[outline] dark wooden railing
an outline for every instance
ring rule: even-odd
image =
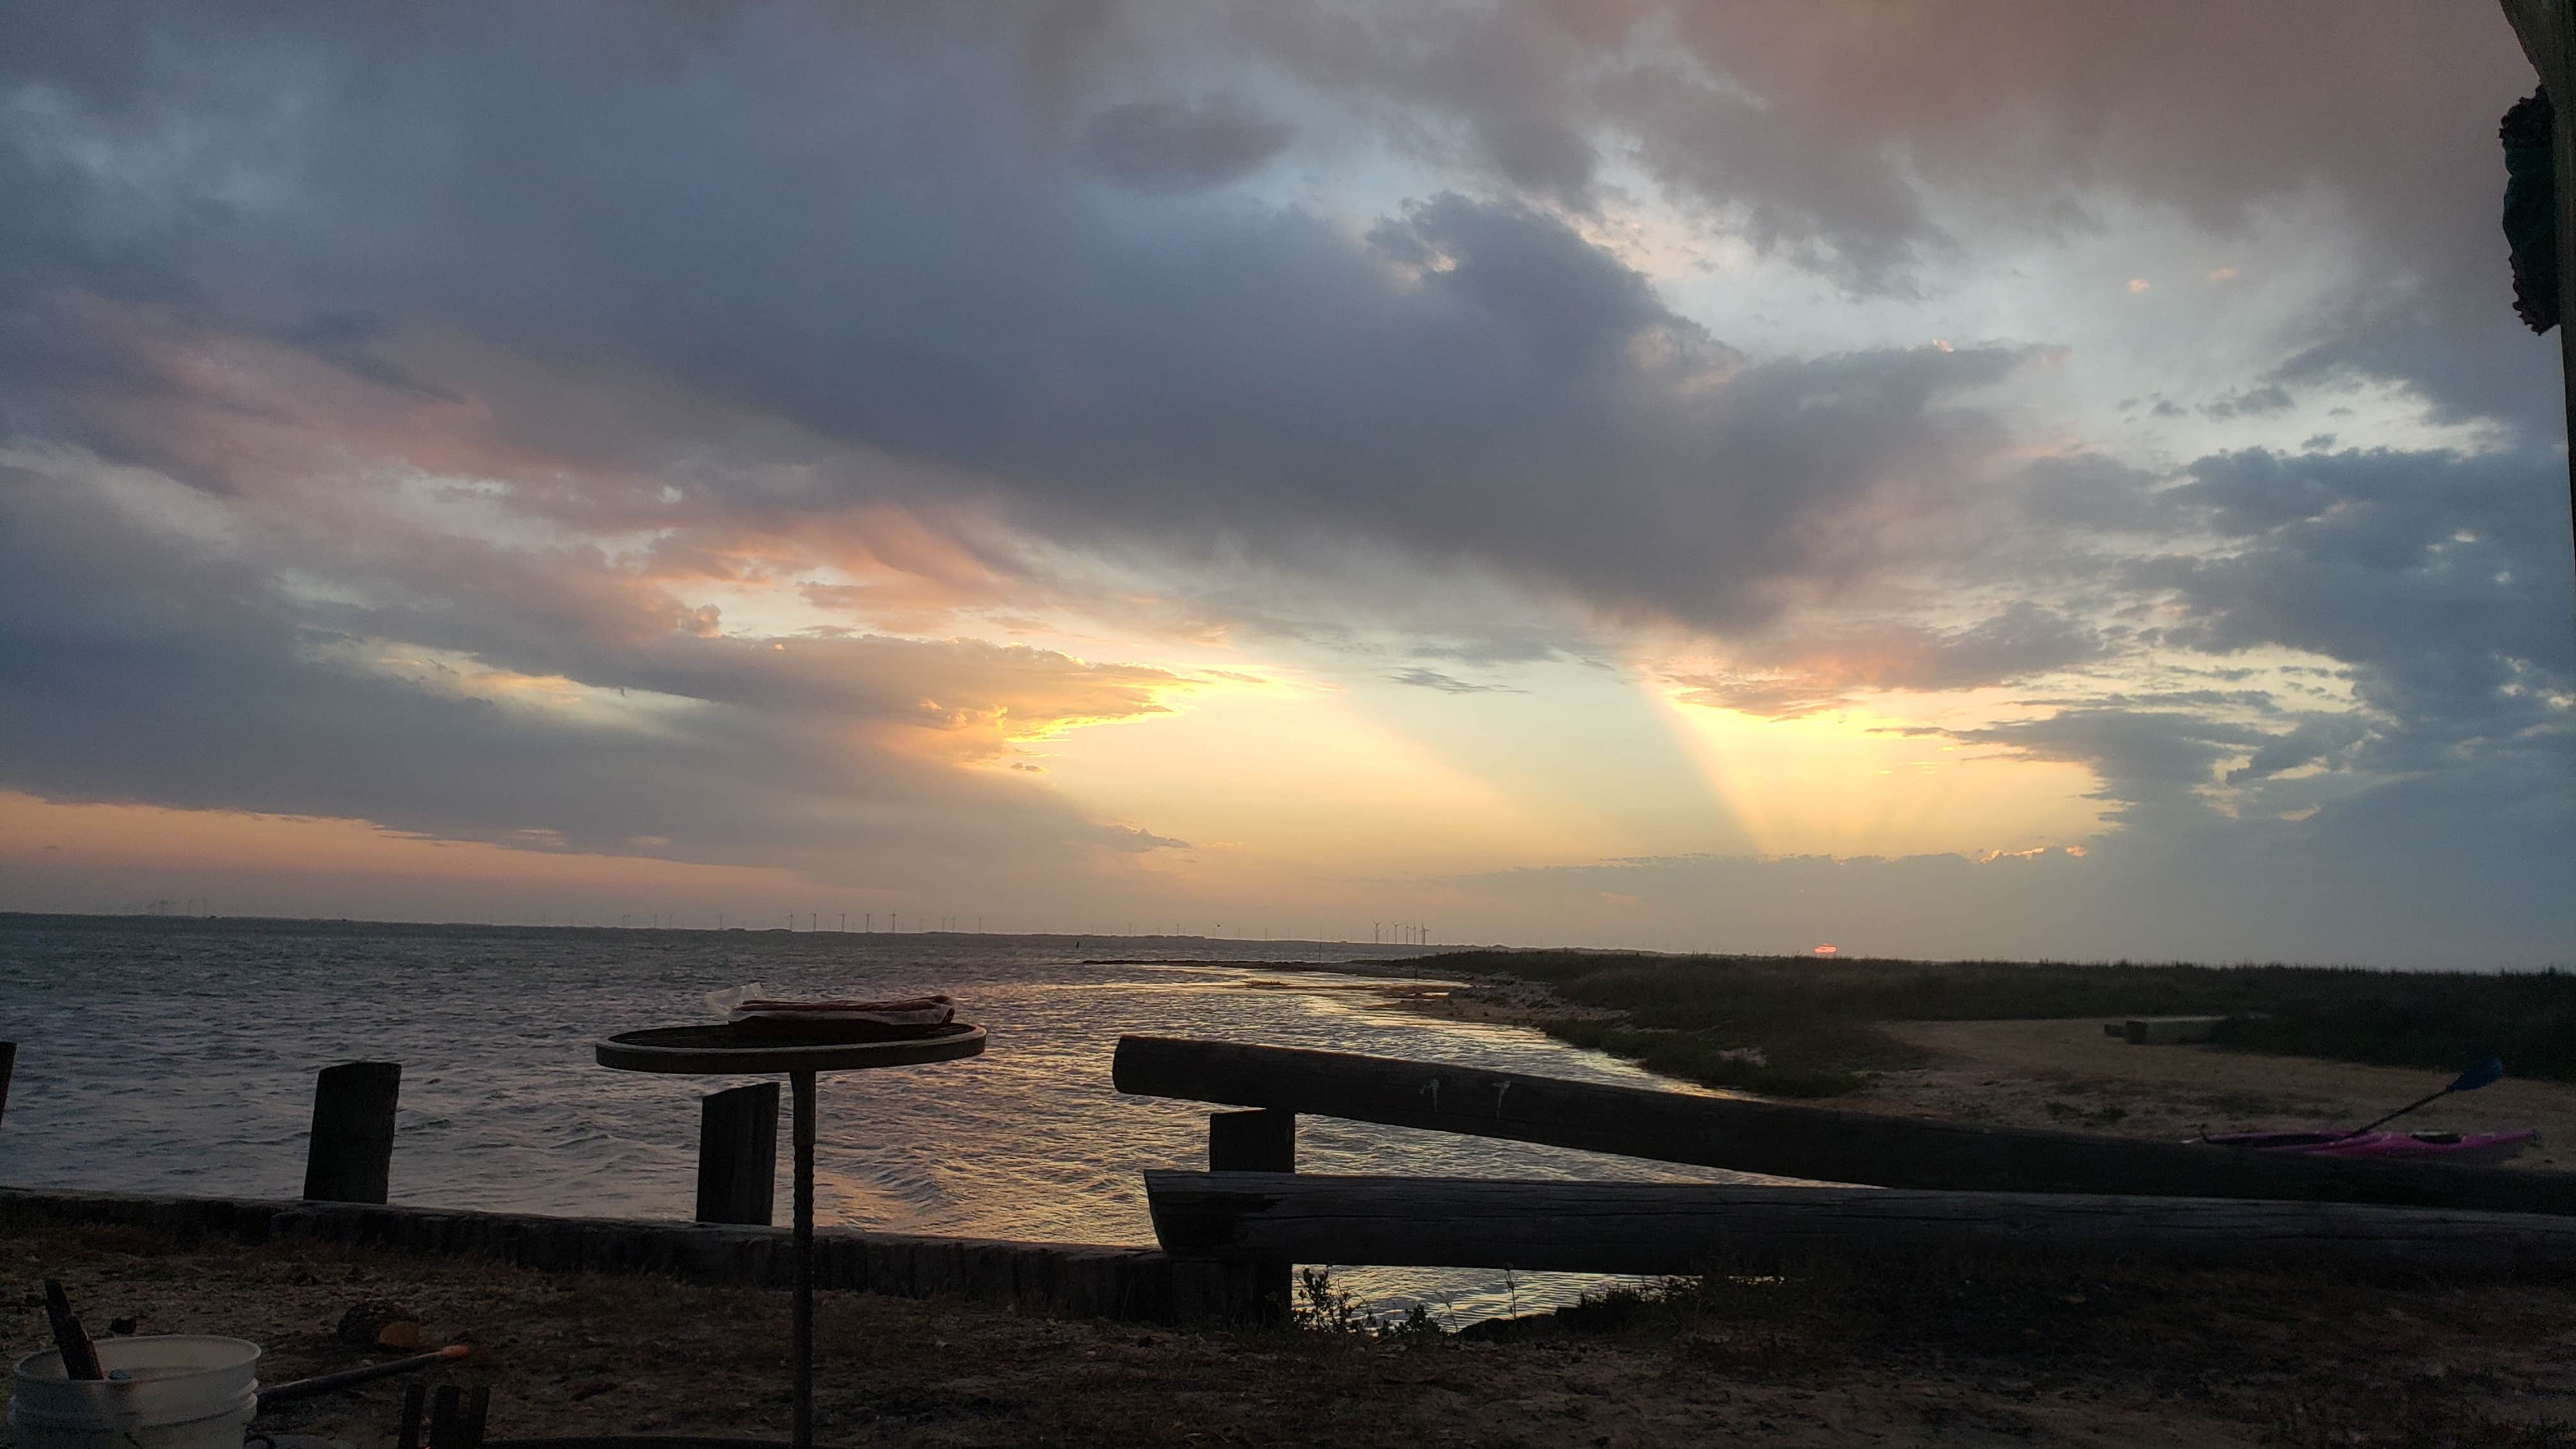
[[[2350,1203],[2576,1215],[2576,1175],[2414,1162],[2382,1162],[2281,1154],[2049,1130],[1996,1127],[1614,1086],[1436,1063],[1257,1045],[1127,1035],[1117,1046],[1112,1079],[1120,1092],[1514,1140],[1818,1182],[1984,1192],[2070,1192]]]
[[[1865,1244],[1872,1250],[2075,1254],[2187,1263],[2294,1263],[2479,1277],[2564,1276],[2576,1271],[2576,1218],[2318,1202],[2257,1202],[2193,1198],[1702,1184],[1307,1176],[1273,1173],[1148,1171],[1145,1175],[1157,1236],[1173,1258],[1499,1268],[1652,1275],[1689,1274],[1715,1265],[1753,1266]]]
[[[1120,1092],[1249,1109],[1211,1115],[1210,1171],[1145,1173],[1156,1235],[1173,1258],[1176,1285],[1205,1277],[1204,1316],[1273,1318],[1292,1262],[1669,1274],[1794,1252],[1912,1250],[2042,1252],[2183,1262],[2301,1262],[2481,1275],[2576,1275],[2576,1174],[2277,1155],[2195,1144],[1936,1121],[1589,1083],[1446,1064],[1256,1045],[1128,1035],[1117,1044],[1112,1080]],[[1297,1113],[1512,1140],[1802,1180],[1779,1186],[1295,1176],[1293,1130]]]

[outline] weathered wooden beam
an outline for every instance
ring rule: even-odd
[[[326,1067],[317,1076],[303,1195],[307,1200],[380,1204],[386,1203],[401,1067],[396,1063],[358,1061]]]
[[[2227,1018],[2222,1016],[2180,1016],[2125,1019],[2120,1033],[2129,1044],[2173,1044],[2212,1041]]]
[[[372,1245],[409,1252],[486,1256],[526,1266],[564,1270],[610,1267],[713,1283],[776,1287],[786,1280],[789,1232],[782,1228],[605,1219],[572,1219],[467,1210],[274,1200],[205,1198],[0,1187],[0,1224],[24,1219],[126,1224],[179,1234],[213,1233],[249,1242],[295,1241]],[[1171,1262],[1157,1249],[1094,1244],[983,1240],[826,1230],[817,1233],[818,1281],[823,1287],[912,1296],[973,1291],[977,1285],[952,1268],[977,1254],[998,1251],[1011,1262],[1009,1274],[987,1271],[984,1286],[1013,1300],[1137,1320],[1167,1321],[1172,1313]]]
[[[770,1226],[774,1213],[780,1086],[773,1080],[702,1097],[701,1127],[696,1182],[695,1219],[701,1222]]]
[[[2345,1202],[2576,1215],[2576,1175],[2441,1164],[2363,1162],[2039,1129],[2004,1128],[1586,1083],[1451,1065],[1288,1048],[1131,1036],[1120,1039],[1112,1079],[1123,1093],[1304,1113],[1551,1145],[1815,1181],[1935,1190],[2124,1193],[2196,1197]]]
[[[1144,1173],[1155,1231],[1172,1259],[1237,1263],[1275,1258],[1357,1265],[1470,1267],[1660,1275],[1818,1256],[1904,1252],[2044,1254],[2196,1264],[2301,1264],[2481,1277],[2563,1277],[2576,1273],[2576,1222],[2543,1216],[2325,1203],[2093,1195],[1942,1192],[1858,1188],[1384,1178],[1150,1171]]]

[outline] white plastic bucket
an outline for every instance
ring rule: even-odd
[[[21,1359],[15,1367],[8,1423],[16,1449],[240,1449],[256,1407],[258,1345],[229,1337],[186,1335],[105,1338],[95,1343],[102,1369],[112,1375],[122,1370],[128,1378],[93,1381],[68,1380],[58,1351],[46,1351]]]

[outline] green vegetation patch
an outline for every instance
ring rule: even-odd
[[[1429,959],[1439,970],[1511,976],[1545,983],[1567,1001],[1620,1013],[1621,1020],[1553,1022],[1551,1034],[1705,1085],[1791,1096],[1827,1096],[1856,1089],[1871,1073],[1920,1064],[1921,1054],[1873,1025],[1880,1022],[2228,1015],[2218,1040],[2244,1049],[2440,1071],[2457,1070],[2486,1055],[2500,1056],[2512,1075],[2576,1082],[2576,974],[2562,972],[2477,974],[2297,967],[1975,962],[1921,963],[1894,960],[1683,956],[1563,951],[1452,953]]]

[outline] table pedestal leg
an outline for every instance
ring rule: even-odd
[[[792,1350],[794,1360],[792,1441],[796,1449],[811,1449],[813,1438],[813,1249],[816,1074],[812,1071],[790,1072],[793,1100],[793,1161],[794,1264]]]

